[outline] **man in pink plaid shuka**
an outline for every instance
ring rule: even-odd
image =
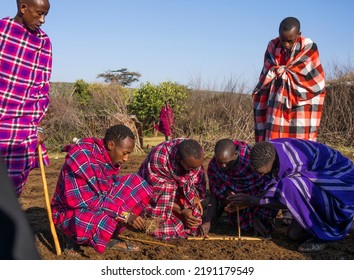
[[[147,206],[152,194],[152,188],[139,176],[135,174],[130,174],[123,176],[119,176],[122,163],[127,161],[129,154],[133,151],[135,138],[130,129],[123,125],[117,125],[108,129],[104,139],[90,138],[83,138],[76,144],[72,146],[67,155],[61,171],[52,201],[53,219],[54,224],[68,237],[76,244],[92,246],[98,253],[103,253],[106,249],[110,240],[116,238],[128,225],[140,230],[145,229],[145,220],[139,216],[142,210]],[[129,213],[128,217],[124,216]]]
[[[45,137],[37,129],[47,111],[49,104],[49,83],[52,66],[52,52],[50,39],[40,28],[50,8],[49,0],[39,1],[33,0],[31,1],[18,1],[18,11],[16,17],[12,18],[8,17],[0,20],[0,136],[0,154],[3,158],[7,168],[8,175],[12,180],[17,196],[20,196],[31,169],[38,166],[36,151],[37,147]],[[49,163],[46,152],[43,146],[45,164]]]

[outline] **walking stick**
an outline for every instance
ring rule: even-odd
[[[239,248],[241,245],[240,240],[241,242],[241,235],[240,220],[239,212],[239,208],[237,205],[237,221],[238,237],[238,244]]]
[[[198,237],[190,236],[187,237],[187,240],[202,241],[213,241],[218,240],[229,241],[233,241],[235,240],[239,242],[240,241],[258,241],[267,240],[263,238],[253,237],[249,237],[245,236],[238,238],[240,237],[232,236],[221,236],[217,235],[219,236]]]
[[[237,221],[238,235],[238,239],[241,240],[241,235],[240,222],[239,211],[239,207],[237,207]]]
[[[51,231],[55,246],[56,252],[57,255],[61,255],[61,250],[56,231],[54,224],[52,220],[52,215],[50,203],[49,199],[47,183],[46,178],[43,161],[41,144],[38,147],[38,151],[40,166],[44,190],[45,199],[48,217]]]

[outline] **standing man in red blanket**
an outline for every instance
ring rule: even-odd
[[[169,101],[166,101],[165,105],[161,108],[160,114],[159,131],[163,134],[164,134],[166,142],[169,138],[170,135],[172,137],[173,132],[174,120],[174,113],[172,108],[169,103]]]
[[[280,23],[279,30],[279,36],[269,42],[264,59],[264,65],[260,75],[259,82],[253,92],[254,106],[255,134],[255,141],[260,142],[283,137],[304,139],[316,141],[321,118],[323,104],[326,92],[324,72],[319,57],[317,46],[311,39],[301,36],[300,25],[299,20],[293,17],[287,17]]]
[[[44,22],[50,8],[49,0],[17,0],[18,11],[14,18],[8,17],[0,20],[0,147],[0,154],[3,158],[10,178],[13,182],[17,196],[20,196],[31,169],[38,166],[36,156],[36,149],[44,140],[43,130],[38,126],[47,112],[49,101],[49,84],[52,66],[52,51],[50,39],[40,28]],[[49,164],[44,146],[44,163]]]
[[[198,227],[202,221],[203,210],[201,202],[205,197],[206,187],[206,181],[203,167],[204,155],[201,145],[196,141],[192,139],[182,138],[175,139],[163,142],[154,148],[149,154],[140,167],[138,174],[144,178],[153,188],[153,195],[148,206],[145,211],[148,217],[157,218],[161,219],[160,227],[150,234],[156,238],[166,240],[180,238],[186,238],[190,235],[197,235],[198,231]]]

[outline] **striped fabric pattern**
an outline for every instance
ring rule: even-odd
[[[114,166],[104,146],[103,141],[95,138],[84,138],[70,149],[65,159],[52,200],[52,212],[54,224],[66,235],[73,239],[77,244],[88,245],[92,246],[97,252],[103,253],[115,230],[118,229],[118,233],[122,232],[125,228],[125,224],[117,221],[116,218],[122,215],[122,212],[128,212],[139,215],[146,206],[152,195],[152,188],[139,176],[135,174],[131,174],[124,176],[119,176],[120,166]]]
[[[261,200],[262,205],[268,203],[275,199],[287,206],[292,215],[300,225],[314,236],[322,240],[338,240],[344,238],[347,234],[353,221],[354,213],[354,167],[353,163],[339,152],[325,145],[311,141],[296,139],[277,139],[270,141],[274,146],[279,158],[280,168],[278,174],[267,187],[267,192]]]
[[[176,161],[177,145],[186,139],[178,138],[164,142],[155,147],[149,154],[140,167],[138,174],[144,178],[153,188],[154,193],[151,202],[145,211],[147,216],[161,219],[161,224],[159,229],[150,234],[156,238],[165,240],[179,238],[185,238],[189,235],[195,235],[198,228],[187,228],[179,216],[175,214],[172,210],[174,202],[179,203],[183,203],[184,208],[192,208],[194,197],[199,197],[201,200],[205,198],[206,183],[203,165],[196,170],[187,171]],[[198,208],[193,207],[193,215],[198,218],[201,218],[201,214]]]
[[[49,105],[49,83],[51,74],[52,62],[52,52],[50,38],[40,29],[35,33],[31,33],[11,18],[5,18],[0,21],[0,120],[1,124],[0,129],[0,151],[8,170],[8,174],[14,183],[17,195],[20,195],[25,184],[29,173],[31,169],[39,165],[36,155],[37,135],[37,127],[46,113]],[[45,164],[49,164],[49,162],[44,146],[43,147]]]
[[[225,197],[227,190],[232,191],[235,193],[242,193],[254,196],[258,195],[264,190],[266,179],[252,170],[250,163],[250,151],[251,147],[245,142],[234,140],[234,143],[237,149],[238,153],[237,166],[236,164],[232,170],[223,170],[217,162],[214,156],[209,163],[207,172],[209,181],[209,186],[212,193],[219,199],[223,199]],[[247,231],[253,228],[253,223],[254,217],[258,217],[265,226],[271,228],[272,210],[261,207],[251,207],[239,211],[240,217],[240,223],[241,229]],[[232,225],[235,217],[234,213],[230,215]]]
[[[316,141],[321,118],[324,99],[326,93],[324,72],[320,62],[318,49],[316,44],[310,38],[299,37],[298,41],[294,46],[288,58],[287,55],[278,38],[271,40],[268,45],[264,59],[264,65],[260,75],[259,82],[253,92],[254,106],[255,137],[256,142],[266,141],[271,139],[280,138],[293,138],[306,139]]]

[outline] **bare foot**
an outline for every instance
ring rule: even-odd
[[[139,250],[141,249],[137,246],[133,244],[129,243],[124,240],[120,239],[111,239],[108,243],[107,245],[107,249],[116,249],[120,251],[133,252],[141,251]]]
[[[79,245],[74,243],[70,238],[65,236],[64,239],[64,246],[65,246],[64,250],[64,254],[68,256],[82,256],[83,254],[83,249],[82,251]]]

